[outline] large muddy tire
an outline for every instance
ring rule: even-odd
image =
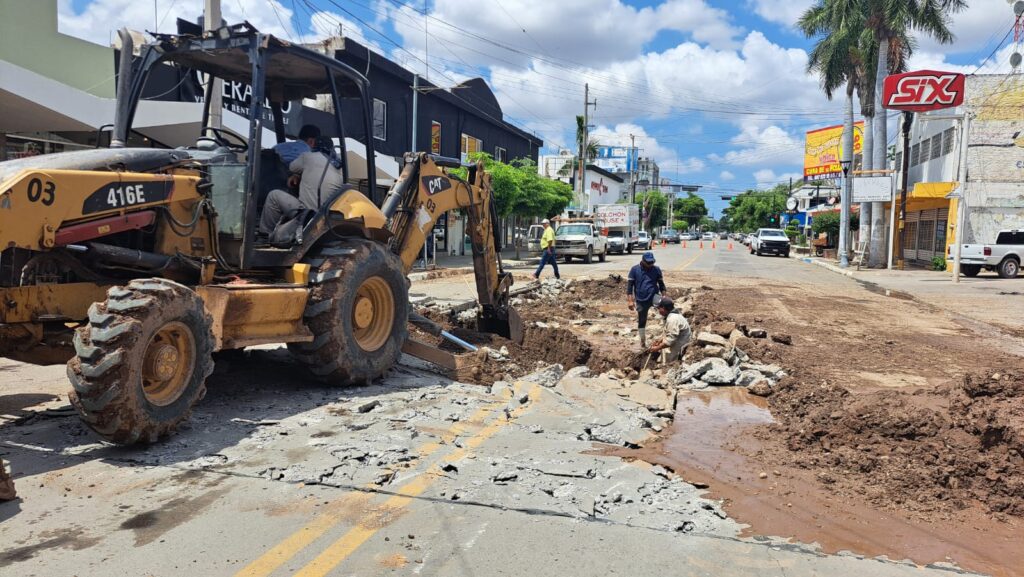
[[[293,353],[319,380],[336,385],[366,384],[381,376],[398,362],[402,347],[408,335],[408,282],[399,259],[378,242],[350,239],[322,250],[309,261],[317,267],[305,314],[305,321],[314,336],[313,342],[289,344]]]
[[[207,313],[199,296],[187,287],[166,279],[132,280],[127,286],[110,288],[106,302],[92,304],[88,312],[89,322],[77,330],[74,340],[76,356],[69,361],[67,372],[73,388],[69,398],[87,425],[106,440],[119,444],[150,443],[172,433],[180,422],[187,418],[194,404],[206,394],[205,381],[213,369],[212,353],[214,346],[211,317]]]

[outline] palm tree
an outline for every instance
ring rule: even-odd
[[[875,81],[875,111],[882,111],[882,94],[884,78],[893,71],[890,63],[896,61],[899,55],[905,54],[911,47],[905,44],[911,31],[927,34],[943,44],[951,44],[954,39],[950,26],[950,16],[966,8],[966,0],[862,0],[866,27],[872,33],[877,44],[878,56]],[[881,266],[885,259],[882,220],[883,203],[873,203],[871,239],[869,251],[869,265],[873,267]],[[886,165],[887,139],[887,124],[884,120],[874,123],[873,147],[873,167],[880,168]]]
[[[862,158],[862,170],[870,170],[874,169],[873,158],[873,129],[875,117],[875,100],[876,68],[878,60],[878,46],[873,33],[869,29],[865,29],[860,36],[860,49],[863,55],[862,64],[864,68],[860,74],[860,83],[857,89],[860,105],[860,111],[865,123],[863,135]],[[894,73],[905,72],[914,47],[913,39],[904,32],[898,43],[900,49],[896,54],[890,54],[889,68]],[[871,229],[871,203],[860,203],[859,219],[860,240],[865,241],[869,238]]]
[[[586,137],[586,130],[584,117],[581,115],[576,115],[576,140],[577,150],[584,149],[584,153],[588,161],[595,159],[598,154],[599,142],[595,139],[588,139],[584,147],[583,142]]]
[[[865,61],[860,42],[864,23],[859,3],[855,0],[819,0],[816,4],[809,8],[798,21],[797,26],[809,38],[817,38],[817,42],[808,57],[807,72],[818,74],[826,96],[830,101],[839,89],[845,87],[845,104],[843,142],[843,161],[853,163],[853,99],[855,90],[861,85]],[[850,197],[843,193],[842,198],[839,243],[840,260],[845,265],[848,253]]]

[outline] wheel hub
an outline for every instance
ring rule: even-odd
[[[372,324],[374,313],[374,305],[371,299],[364,296],[360,296],[356,299],[354,314],[354,323],[357,329],[364,329]]]
[[[150,375],[154,380],[165,381],[169,379],[173,376],[179,357],[178,351],[174,346],[167,344],[157,345],[155,352],[151,356],[151,361],[152,365],[149,368]]]
[[[190,329],[183,323],[176,321],[168,323],[155,333],[146,348],[143,356],[142,377],[143,392],[149,402],[159,406],[166,406],[175,402],[187,387],[191,379],[195,364],[196,350],[195,340]]]
[[[382,277],[374,276],[367,279],[358,287],[351,311],[351,319],[354,336],[357,344],[363,351],[370,352],[376,351],[384,346],[391,334],[395,318],[397,306],[404,306],[404,303],[395,303],[394,294],[388,284]]]

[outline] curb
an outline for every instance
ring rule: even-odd
[[[456,276],[471,273],[475,270],[471,267],[458,267],[454,268],[437,269],[429,271],[413,273],[407,275],[410,281],[413,282],[443,278],[450,276]]]
[[[854,278],[855,274],[853,270],[844,269],[826,262],[809,257],[794,257],[795,259],[824,268],[830,271],[850,278]]]

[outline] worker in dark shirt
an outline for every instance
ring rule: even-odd
[[[627,287],[627,297],[629,309],[638,311],[638,331],[642,348],[646,349],[646,326],[649,310],[655,305],[655,297],[666,290],[661,269],[655,265],[654,253],[649,251],[644,253],[640,263],[632,267],[629,273]]]

